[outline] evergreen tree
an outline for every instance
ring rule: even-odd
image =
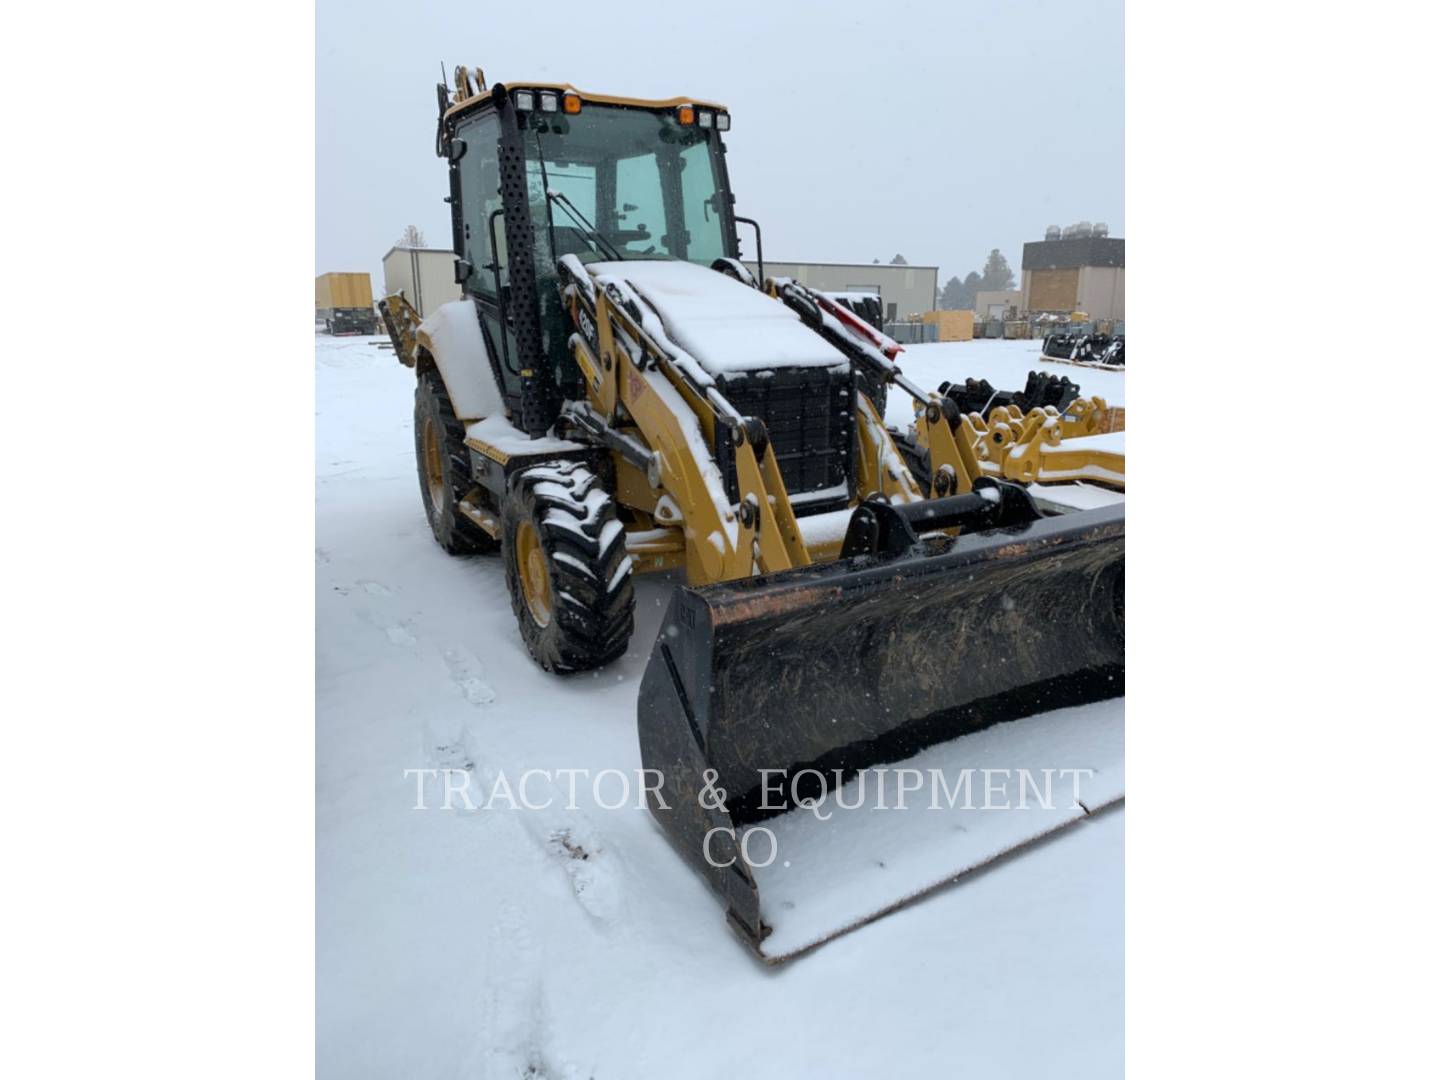
[[[975,305],[978,291],[982,288],[982,278],[976,271],[970,271],[961,285],[961,309],[973,309]]]
[[[987,291],[1009,290],[1015,288],[1015,277],[1005,258],[998,249],[992,249],[986,261],[981,277],[980,289]]]
[[[964,288],[959,278],[952,276],[945,284],[941,293],[938,307],[943,310],[961,310],[967,306],[964,302]]]

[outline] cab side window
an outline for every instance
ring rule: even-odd
[[[470,266],[467,290],[491,297],[496,296],[495,276],[489,265],[494,261],[496,252],[491,250],[490,215],[501,207],[497,144],[499,136],[498,119],[492,114],[469,122],[458,129],[457,137],[465,142],[466,150],[459,162],[461,177],[464,258]],[[501,265],[501,283],[507,279],[503,218],[496,218],[495,229]]]

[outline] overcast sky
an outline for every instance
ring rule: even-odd
[[[1114,236],[1124,236],[1123,4],[1118,0],[1017,0],[1010,2],[731,3],[714,8],[644,1],[579,4],[390,2],[319,0],[317,10],[316,125],[316,271],[366,270],[381,291],[380,259],[410,223],[422,228],[429,246],[449,248],[445,164],[433,154],[440,66],[482,65],[490,82],[528,79],[571,83],[584,90],[654,98],[688,96],[724,102],[732,111],[728,164],[740,214],[761,220],[767,257],[779,261],[869,262],[903,253],[910,263],[940,266],[940,281],[980,267],[990,248],[999,247],[1019,276],[1022,243],[1042,238],[1045,225],[1105,221]]]

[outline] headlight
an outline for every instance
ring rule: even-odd
[[[541,110],[544,112],[557,112],[559,109],[559,98],[558,94],[552,91],[541,91],[539,97]]]
[[[699,109],[697,116],[697,121],[700,128],[709,128],[714,125],[715,115],[711,110],[703,109]]]
[[[532,91],[526,90],[521,90],[513,92],[513,99],[516,110],[528,111],[534,109],[534,95]]]
[[[730,118],[727,112],[719,112],[716,117],[716,127],[720,132],[728,131],[730,127]]]

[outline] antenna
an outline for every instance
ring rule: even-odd
[[[448,92],[449,87],[448,87],[446,71],[445,65],[443,59],[439,61],[441,70],[441,86],[445,88]]]

